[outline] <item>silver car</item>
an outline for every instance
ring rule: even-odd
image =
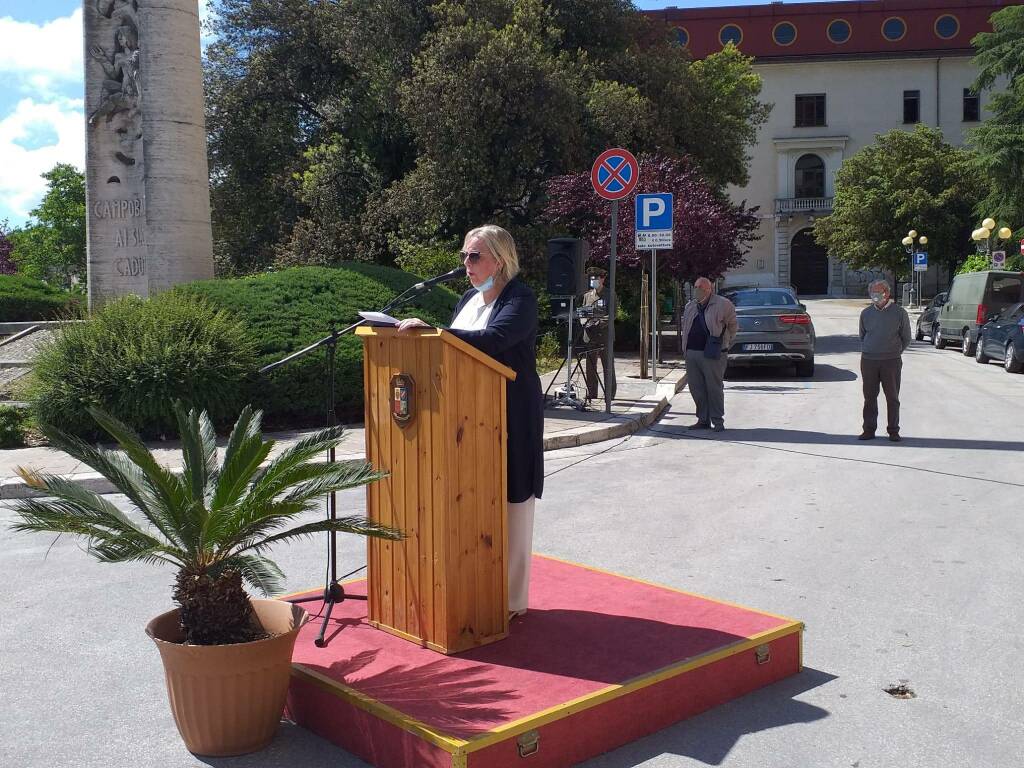
[[[776,366],[795,364],[797,376],[812,377],[814,370],[815,330],[805,305],[800,303],[792,291],[786,288],[744,288],[723,290],[721,294],[737,307],[738,332],[728,352],[728,365],[733,366],[749,366],[753,365]]]

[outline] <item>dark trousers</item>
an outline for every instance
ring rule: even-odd
[[[724,425],[724,376],[727,365],[727,355],[724,351],[718,360],[705,358],[703,350],[687,349],[685,354],[687,385],[695,403],[697,419],[701,424]]]
[[[902,358],[876,360],[861,358],[861,372],[864,398],[863,419],[863,431],[874,435],[877,427],[878,415],[878,397],[880,387],[886,398],[888,420],[887,429],[889,434],[899,434],[899,393],[901,381]]]

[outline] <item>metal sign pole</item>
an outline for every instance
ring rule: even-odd
[[[651,377],[652,383],[656,381],[657,375],[658,347],[657,330],[658,309],[657,304],[657,250],[652,248],[651,255],[651,343],[650,347],[651,351]]]
[[[615,373],[614,345],[615,341],[615,324],[617,300],[616,293],[617,232],[619,200],[612,200],[611,205],[611,232],[610,253],[608,273],[608,322],[607,326],[604,375],[605,410],[609,415],[612,411],[612,395],[616,380]]]

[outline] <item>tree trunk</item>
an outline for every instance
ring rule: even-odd
[[[267,634],[256,618],[248,596],[242,585],[241,574],[235,570],[226,570],[216,577],[184,569],[178,573],[173,599],[181,607],[180,617],[186,643],[194,645],[219,645],[249,642],[267,637]]]

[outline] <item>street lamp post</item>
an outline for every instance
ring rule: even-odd
[[[915,300],[919,303],[923,281],[923,277],[918,277],[918,272],[916,269],[916,261],[915,256],[918,251],[917,245],[926,246],[928,242],[928,238],[923,235],[919,236],[916,230],[910,230],[907,235],[902,241],[911,262],[912,277],[911,286],[911,299],[910,303],[911,307],[915,306]]]
[[[986,253],[991,267],[991,262],[993,251],[993,239],[999,242],[1011,239],[1013,232],[1011,228],[1006,226],[999,228],[995,236],[992,231],[996,229],[996,223],[993,218],[989,217],[982,221],[982,226],[974,231],[971,237],[975,242],[978,253]]]

